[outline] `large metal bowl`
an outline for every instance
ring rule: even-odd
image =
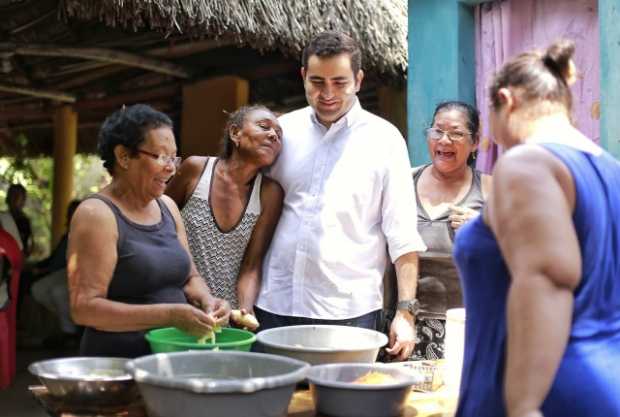
[[[133,375],[142,394],[149,416],[154,417],[229,417],[233,416],[254,417],[281,417],[285,415],[296,384],[304,379],[309,367],[308,363],[273,355],[234,351],[191,351],[187,352],[160,353],[139,358],[129,362],[126,367]]]
[[[65,358],[46,360],[33,363],[28,368],[31,373],[39,378],[50,394],[60,400],[67,411],[85,412],[103,407],[123,406],[131,403],[139,397],[139,392],[131,376],[124,368],[129,359],[119,358],[91,357],[70,357]]]
[[[263,345],[266,352],[301,360],[314,365],[329,363],[357,362],[364,363],[371,363],[375,361],[380,348],[388,343],[388,339],[385,334],[372,330],[356,327],[332,325],[301,325],[275,328],[262,331],[257,334],[257,341]]]
[[[413,384],[421,382],[422,378],[403,371],[397,368],[387,366],[383,364],[326,364],[312,367],[307,376],[317,412],[322,415],[328,415],[334,417],[392,417],[401,415],[408,395]],[[352,381],[372,371],[386,374],[394,378],[393,382],[382,384],[360,384]]]

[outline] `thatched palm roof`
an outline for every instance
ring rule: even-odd
[[[364,67],[394,77],[401,77],[405,74],[407,66],[407,5],[405,0],[64,0],[64,12],[70,17],[87,20],[98,20],[109,26],[137,30],[151,29],[171,34],[180,33],[203,37],[231,39],[237,43],[260,50],[278,50],[288,55],[297,57],[310,38],[321,31],[332,29],[345,31],[360,42],[364,56]]]

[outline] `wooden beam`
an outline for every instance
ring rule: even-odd
[[[76,97],[73,95],[68,93],[57,91],[45,90],[30,88],[8,84],[0,83],[0,91],[2,91],[21,95],[25,95],[34,97],[51,99],[66,103],[73,103],[76,101]]]
[[[37,56],[60,57],[66,58],[68,57],[96,61],[111,64],[117,64],[144,69],[174,76],[180,78],[189,78],[190,74],[188,70],[176,64],[127,52],[101,48],[77,48],[58,45],[38,45],[34,44],[24,45],[19,45],[3,43],[0,46],[0,50],[8,50],[20,55]]]

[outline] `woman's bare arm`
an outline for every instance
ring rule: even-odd
[[[166,188],[166,194],[171,197],[178,207],[182,209],[193,192],[197,184],[204,169],[207,159],[206,157],[195,156],[191,156],[183,161],[177,172],[170,181]]]
[[[550,388],[565,350],[570,331],[573,306],[573,292],[581,280],[581,256],[578,241],[572,220],[574,204],[574,184],[566,167],[544,149],[534,146],[521,146],[505,154],[495,168],[493,186],[489,204],[489,220],[509,269],[511,277],[507,308],[508,334],[504,393],[509,417],[536,415]]]
[[[261,202],[262,210],[252,233],[250,240],[246,249],[240,270],[237,285],[237,293],[240,307],[250,313],[253,313],[253,307],[259,292],[261,283],[263,259],[270,243],[281,213],[284,193],[280,185],[276,182],[264,176],[261,192]]]

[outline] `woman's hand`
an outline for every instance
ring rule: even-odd
[[[247,309],[243,308],[239,310],[232,310],[231,319],[233,323],[243,328],[251,331],[255,331],[259,327],[259,323],[256,318],[254,314],[253,310],[248,311]]]
[[[180,329],[189,334],[200,337],[208,333],[216,323],[216,320],[204,311],[189,304],[173,304],[171,310],[171,324],[175,327]]]
[[[461,227],[465,223],[479,215],[479,212],[472,209],[455,205],[449,205],[450,212],[449,219],[451,227],[456,230]]]
[[[226,326],[229,324],[229,320],[231,311],[231,307],[227,301],[219,298],[214,297],[210,296],[203,297],[200,303],[200,308],[213,319],[215,323],[221,326]]]

